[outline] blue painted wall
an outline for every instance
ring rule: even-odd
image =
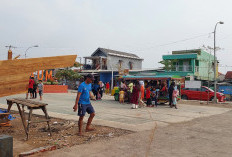
[[[104,83],[111,82],[112,74],[112,72],[108,72],[110,73],[100,73],[100,81],[102,81]],[[114,72],[114,77],[115,79],[115,75],[119,74],[117,73],[119,72]]]

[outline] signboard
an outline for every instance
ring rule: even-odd
[[[185,88],[201,88],[201,81],[185,81]]]

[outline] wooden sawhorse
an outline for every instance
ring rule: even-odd
[[[15,103],[17,106],[19,113],[21,117],[22,122],[27,138],[28,141],[29,137],[29,128],[31,123],[34,123],[47,122],[49,133],[50,131],[50,136],[52,135],[51,132],[50,123],[49,125],[50,119],[48,115],[46,107],[49,104],[34,101],[21,98],[13,98],[11,99],[5,99],[7,100],[8,108],[8,112],[10,112],[10,110],[13,104]],[[31,121],[32,113],[34,109],[42,109],[43,113],[44,112],[46,120],[42,121],[37,121],[33,122]],[[24,108],[25,106],[29,109],[28,121],[27,125],[26,122]]]

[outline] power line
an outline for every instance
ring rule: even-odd
[[[208,35],[206,36],[211,36],[209,35],[213,33],[212,32],[210,33],[204,34],[197,36],[189,38],[188,38],[181,40],[176,41],[165,44],[157,45],[160,46],[164,46],[173,44],[186,41],[198,38]]]
[[[214,32],[209,32],[211,33],[207,33],[192,37],[180,40],[178,40],[176,41],[163,44],[153,46],[138,50],[138,51],[150,49],[157,47],[167,46],[170,45],[178,43],[187,41],[195,39],[206,36],[208,36],[209,39],[210,37],[210,35]]]

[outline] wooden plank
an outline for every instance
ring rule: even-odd
[[[28,82],[30,74],[36,71],[41,70],[60,68],[73,66],[76,58],[76,55],[68,55],[66,56],[47,57],[37,58],[20,59],[12,60],[8,60],[0,61],[0,85],[1,83],[0,90],[0,97],[16,94],[22,93],[26,93],[27,92]]]
[[[0,113],[0,115],[9,115],[11,113]]]
[[[13,101],[12,99],[12,103],[21,104],[19,105],[24,105],[31,108],[36,108],[41,107],[46,105],[41,105],[37,104],[39,105],[29,103],[22,100],[18,100],[14,99]]]
[[[36,105],[45,106],[49,104],[45,103],[44,103],[31,100],[20,98],[14,98],[14,100],[18,100],[22,101]]]

